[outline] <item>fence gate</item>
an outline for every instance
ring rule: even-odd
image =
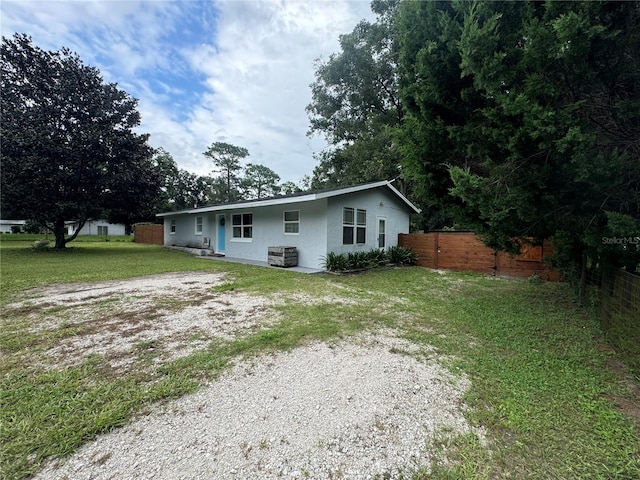
[[[438,268],[447,269],[457,271],[472,271],[495,275],[497,270],[496,259],[496,252],[482,244],[473,233],[456,233],[436,232],[436,259]]]

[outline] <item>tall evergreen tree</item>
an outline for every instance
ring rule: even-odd
[[[407,112],[400,137],[406,170],[420,187],[423,195],[440,204],[447,214],[482,234],[490,246],[515,250],[524,239],[555,236],[566,267],[577,266],[596,238],[602,237],[614,212],[631,220],[640,218],[640,160],[637,140],[640,136],[639,3],[624,2],[404,2],[396,25],[400,41],[401,95]]]
[[[240,160],[249,156],[249,152],[246,148],[240,147],[224,142],[214,142],[203,155],[212,159],[214,166],[218,168],[217,173],[219,173],[224,180],[223,200],[227,202],[233,202],[239,198],[239,185],[240,179],[238,174],[242,169]]]
[[[263,165],[249,163],[246,168],[244,177],[241,181],[241,185],[244,199],[256,199],[275,196],[280,193],[280,188],[278,184],[280,180],[280,176],[276,174],[273,170]]]
[[[171,154],[161,148],[153,159],[158,164],[163,176],[162,196],[157,209],[159,211],[171,211],[182,210],[210,204],[224,203],[225,182],[222,177],[201,176],[183,169],[179,169]]]

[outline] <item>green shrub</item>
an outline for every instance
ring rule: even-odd
[[[347,255],[343,254],[337,254],[333,252],[329,252],[326,257],[322,257],[321,261],[321,265],[328,271],[344,271],[348,269]]]
[[[379,249],[372,249],[367,252],[362,251],[339,254],[331,252],[325,257],[322,257],[322,265],[327,271],[340,272],[372,269],[390,263],[398,265],[415,265],[417,261],[417,255],[408,248],[395,246],[397,247],[391,247],[386,251]]]
[[[349,252],[347,255],[347,263],[350,270],[358,270],[367,269],[371,267],[370,262],[370,258],[366,252]]]
[[[369,251],[371,252],[352,252],[339,254],[331,252],[325,257],[322,258],[322,266],[328,271],[339,272],[370,269],[380,265],[385,253]]]
[[[33,220],[27,220],[24,226],[24,230],[26,233],[33,234],[39,234],[44,232],[44,229],[41,224]]]
[[[527,281],[531,284],[540,284],[542,283],[542,279],[541,278],[537,273],[533,273],[532,275],[528,277]]]
[[[393,264],[400,265],[415,265],[417,262],[417,255],[411,249],[407,247],[397,246],[391,246],[386,252],[389,262]]]
[[[380,249],[374,249],[376,248],[370,250],[367,254],[369,259],[369,263],[374,267],[384,265],[389,262],[385,251]]]

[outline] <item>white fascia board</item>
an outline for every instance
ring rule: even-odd
[[[189,213],[196,213],[235,209],[244,209],[253,207],[257,207],[277,205],[312,201],[356,192],[364,190],[373,189],[390,184],[386,180],[368,184],[323,192],[272,199],[258,200],[225,205],[219,205],[190,210]]]
[[[392,185],[391,181],[381,181],[347,188],[317,194],[319,198],[324,198],[359,192],[360,191],[374,189],[381,187],[387,187],[396,195],[412,210],[416,213],[420,213],[422,211],[414,205]]]
[[[390,181],[378,181],[380,182],[371,183],[332,191],[318,194],[319,199],[320,198],[336,196],[382,187],[387,187],[396,195],[412,210],[416,213],[420,213],[422,211],[412,203],[394,187]]]
[[[228,204],[217,205],[173,212],[169,212],[156,214],[157,217],[162,217],[183,214],[192,214],[248,209],[258,207],[278,205],[283,205],[295,203],[301,203],[363,191],[383,187],[387,187],[403,201],[409,208],[419,214],[421,210],[414,205],[405,197],[388,181],[381,181],[372,183],[351,187],[323,192],[272,199],[258,200]]]
[[[421,209],[417,207],[411,202],[399,191],[389,182],[387,182],[387,185],[391,190],[393,192],[411,209],[417,214],[421,213]]]
[[[189,213],[189,210],[183,210],[179,211],[175,211],[160,213],[158,213],[154,216],[159,217],[163,217],[177,215]]]
[[[312,201],[318,199],[317,194],[308,194],[310,195],[305,195],[273,199],[257,200],[246,202],[242,202],[231,204],[218,205],[193,209],[179,213],[186,213],[193,214],[233,210],[243,210],[258,207],[289,204]]]
[[[379,182],[371,183],[362,185],[324,192],[318,193],[317,196],[319,198],[325,198],[343,195],[357,192],[365,190],[374,189],[383,186],[388,185],[388,181],[381,181]]]

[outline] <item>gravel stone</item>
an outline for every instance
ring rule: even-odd
[[[240,363],[195,393],[170,402],[155,404],[121,428],[90,441],[68,459],[48,461],[34,478],[41,480],[125,479],[346,479],[398,479],[403,471],[431,465],[438,436],[472,432],[483,442],[484,431],[472,428],[463,417],[462,396],[471,383],[463,376],[452,376],[435,352],[394,337],[393,329],[328,343],[313,343],[287,352],[265,355]],[[58,285],[25,291],[19,301],[5,307],[25,311],[34,331],[54,332],[65,327],[75,333],[60,339],[43,352],[25,352],[23,361],[46,368],[65,368],[98,353],[116,371],[145,368],[144,355],[152,352],[159,364],[203,348],[211,341],[239,338],[278,323],[280,300],[217,287],[227,282],[224,273],[173,273],[100,283]],[[306,304],[351,304],[358,301],[337,286],[323,296],[300,295],[290,300]],[[403,299],[384,299],[389,308]]]
[[[266,479],[341,478],[348,479],[395,478],[408,469],[428,466],[433,459],[432,441],[436,435],[473,432],[482,439],[484,432],[471,428],[462,415],[462,396],[470,384],[466,378],[453,376],[435,360],[410,343],[385,335],[367,336],[331,344],[315,343],[286,352],[263,356],[238,365],[194,394],[157,406],[147,415],[138,417],[126,426],[88,443],[69,459],[49,462],[34,478],[87,480],[148,478],[175,479]]]

